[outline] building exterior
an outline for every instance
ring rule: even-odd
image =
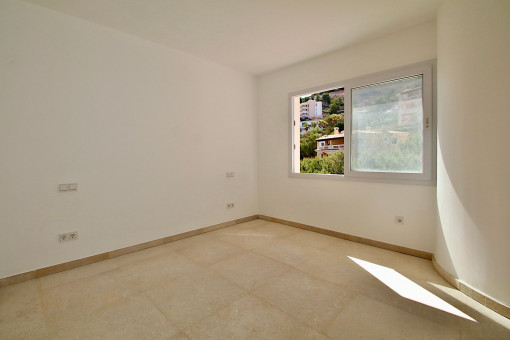
[[[343,150],[344,146],[344,131],[340,132],[338,127],[335,127],[333,135],[326,135],[316,139],[317,143],[317,150],[316,148],[317,157],[326,157],[335,152],[341,150]]]
[[[423,116],[422,99],[422,93],[421,88],[417,88],[413,89],[409,89],[405,90],[398,94],[398,125],[401,126],[414,125],[421,121]]]
[[[352,143],[353,149],[362,148],[366,151],[375,150],[382,150],[387,149],[388,145],[392,150],[397,150],[400,148],[400,144],[406,142],[409,134],[408,132],[394,131],[380,131],[368,129],[366,130],[357,130],[353,131],[352,138]]]
[[[320,119],[323,117],[322,114],[322,103],[321,101],[311,100],[306,101],[308,102],[302,103],[300,105],[300,118],[305,118],[305,117],[311,120]]]

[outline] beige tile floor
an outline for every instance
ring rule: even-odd
[[[261,220],[256,220],[234,226],[0,289],[0,339],[510,339],[510,321],[472,300],[450,286],[433,269],[430,261]],[[472,321],[399,295],[347,256],[393,269],[477,321]]]

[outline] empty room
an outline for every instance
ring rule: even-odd
[[[0,339],[510,339],[510,157],[510,0],[0,0]]]

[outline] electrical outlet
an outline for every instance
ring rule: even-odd
[[[226,177],[229,178],[236,176],[235,175],[235,173],[233,172],[226,172]]]
[[[78,189],[78,183],[65,183],[63,184],[59,184],[58,187],[58,191],[62,192],[71,191],[77,191]]]
[[[234,203],[227,203],[226,208],[229,209],[234,208]]]
[[[395,216],[394,218],[394,222],[398,224],[404,224],[404,217],[402,216]]]
[[[60,242],[68,242],[66,241],[76,240],[78,237],[78,233],[79,232],[76,231],[72,232],[61,234],[58,235],[59,241]]]

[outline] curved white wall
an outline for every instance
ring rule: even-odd
[[[439,214],[439,228],[437,234],[435,255],[439,264],[466,284],[503,303],[510,305],[510,120],[510,1],[461,1],[449,1],[440,9],[438,17],[438,169],[437,198]]]

